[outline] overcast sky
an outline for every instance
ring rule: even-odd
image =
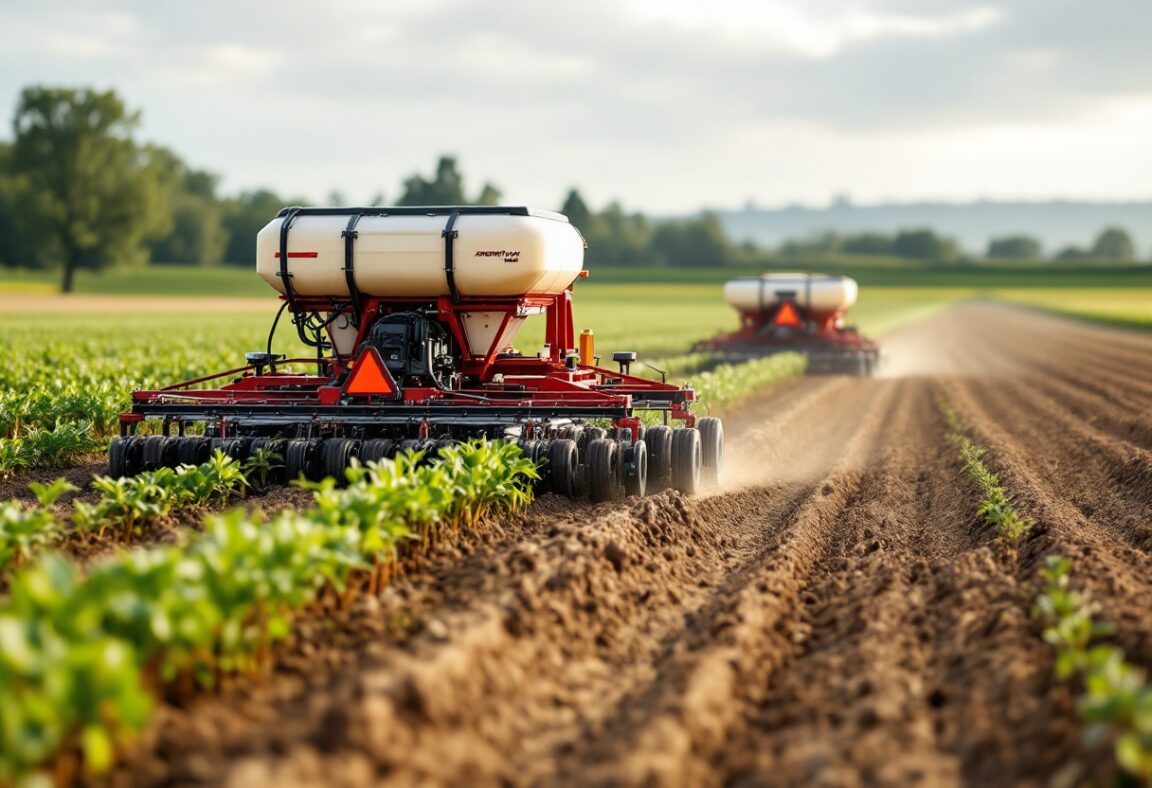
[[[250,0],[179,2],[172,0],[0,0],[0,105],[9,120],[21,87],[35,83],[112,87],[143,114],[142,137],[171,147],[192,164],[222,174],[226,192],[263,186],[318,202],[337,189],[357,203],[380,191],[393,200],[404,176],[430,172],[439,153],[456,153],[473,192],[488,178],[504,190],[505,202],[557,207],[567,188],[577,185],[595,206],[616,197],[628,207],[662,214],[745,204],[826,203],[834,193],[848,193],[855,201],[999,198],[1140,198],[1152,195],[1152,0],[579,0],[412,0]]]

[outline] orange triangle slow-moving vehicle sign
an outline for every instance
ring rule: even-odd
[[[350,375],[343,389],[345,396],[379,396],[395,398],[399,395],[399,389],[376,349],[368,346],[360,355],[354,364]]]
[[[784,301],[780,306],[773,321],[775,325],[785,327],[800,327],[802,323],[794,305],[789,301]]]

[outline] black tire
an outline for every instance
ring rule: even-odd
[[[212,440],[205,437],[186,437],[181,440],[179,451],[179,459],[181,464],[200,465],[208,461],[212,455]]]
[[[127,450],[129,442],[133,439],[129,437],[117,437],[110,442],[108,452],[108,475],[115,479],[126,477],[127,457]]]
[[[590,499],[596,503],[616,500],[622,497],[623,491],[621,481],[622,474],[620,445],[614,441],[603,438],[597,438],[589,443],[587,453],[587,467]]]
[[[401,453],[411,451],[420,451],[423,447],[423,442],[416,439],[405,439],[400,442],[397,453]]]
[[[344,438],[332,438],[322,442],[321,455],[322,474],[335,479],[338,485],[344,485],[348,481],[345,472],[357,448],[356,441]]]
[[[458,442],[450,438],[436,440],[434,448],[430,451],[430,455],[434,458],[439,457],[439,452],[443,449],[451,447],[456,445]]]
[[[250,455],[253,439],[248,437],[241,437],[239,438],[233,438],[226,441],[224,451],[226,455],[242,464]]]
[[[560,439],[552,442],[548,452],[548,475],[550,490],[557,494],[572,498],[577,496],[580,491],[578,475],[580,466],[576,442],[570,439]]]
[[[306,480],[318,481],[322,476],[319,458],[319,446],[321,442],[315,439],[310,440],[296,439],[288,441],[285,458],[286,464],[286,477],[291,481],[298,479],[302,474]]]
[[[580,433],[580,428],[572,425],[567,425],[556,430],[555,439],[562,440],[571,440],[576,442]]]
[[[700,434],[702,453],[702,476],[704,484],[714,486],[721,484],[723,480],[724,470],[724,437],[722,423],[720,419],[712,417],[707,417],[697,420],[697,428]]]
[[[387,439],[373,439],[362,442],[360,452],[360,458],[362,462],[366,464],[370,462],[379,462],[390,457],[393,453],[396,445],[394,441]]]
[[[151,435],[143,439],[143,447],[141,457],[141,470],[149,472],[159,469],[162,465],[164,443],[168,440],[165,436],[159,435]]]
[[[161,467],[166,467],[174,469],[179,465],[179,452],[181,439],[174,436],[163,438],[160,447],[160,461]]]
[[[687,496],[695,494],[700,490],[702,471],[702,449],[699,430],[693,428],[674,429],[672,444],[672,486]]]
[[[124,446],[124,476],[136,476],[144,466],[144,439],[138,435],[133,435]]]
[[[647,492],[647,484],[649,468],[647,446],[645,442],[639,441],[632,444],[625,449],[626,460],[624,464],[625,472],[625,490],[627,494],[643,497]]]
[[[672,444],[674,431],[671,427],[660,425],[647,430],[645,441],[648,451],[648,495],[669,488],[672,483]]]

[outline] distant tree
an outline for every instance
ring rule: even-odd
[[[592,237],[587,237],[591,258],[597,261],[625,265],[649,264],[655,262],[655,256],[651,247],[654,238],[653,229],[646,217],[639,213],[627,213],[619,202],[613,201],[592,221]]]
[[[735,258],[735,249],[725,233],[718,217],[713,212],[706,212],[695,218],[665,222],[656,227],[651,243],[653,252],[669,266],[728,265]]]
[[[342,207],[351,205],[343,192],[338,189],[333,189],[327,196],[327,204],[331,206]]]
[[[114,91],[99,92],[91,89],[28,87],[22,91],[12,125],[14,134],[10,166],[11,173],[26,180],[30,199],[20,207],[20,219],[38,235],[37,260],[28,262],[59,265],[63,270],[62,291],[71,292],[76,271],[81,268],[100,269],[113,264],[142,262],[146,259],[145,240],[167,232],[169,209],[155,168],[151,164],[152,151],[136,144],[133,136],[139,122],[139,113],[129,111]]]
[[[560,210],[576,228],[587,234],[592,232],[592,214],[584,200],[577,189],[573,188],[568,193]]]
[[[830,230],[815,234],[803,239],[786,240],[780,247],[780,253],[786,257],[809,257],[830,254],[841,250],[842,238],[835,232]]]
[[[486,182],[474,203],[480,205],[492,206],[499,205],[502,198],[502,194],[501,190],[489,182]]]
[[[239,197],[224,202],[223,225],[228,237],[223,261],[230,264],[251,265],[255,264],[256,235],[282,208],[292,204],[298,205],[303,202],[286,200],[273,192],[265,190],[242,193]]]
[[[901,230],[892,242],[892,254],[904,258],[936,263],[955,262],[959,257],[959,248],[954,240],[938,235],[930,229]]]
[[[1054,257],[1055,260],[1068,262],[1071,261],[1080,261],[1088,258],[1089,254],[1084,249],[1074,246],[1067,246],[1059,251]]]
[[[19,267],[29,264],[36,254],[26,222],[21,221],[20,212],[21,208],[30,197],[26,179],[11,173],[11,145],[0,141],[0,267]]]
[[[463,178],[459,170],[456,158],[451,156],[441,156],[438,161],[434,177],[430,181],[416,173],[405,180],[402,194],[399,201],[399,205],[458,205],[467,204],[498,205],[502,195],[499,189],[491,183],[486,183],[474,201],[469,199],[465,192]]]
[[[872,232],[867,232],[846,236],[841,243],[840,247],[841,251],[847,254],[874,255],[884,255],[892,253],[894,239],[888,235]]]
[[[986,257],[998,259],[1021,259],[1036,260],[1042,258],[1043,254],[1042,247],[1039,241],[1031,236],[1023,235],[1013,235],[992,239],[987,247]]]
[[[176,154],[166,149],[157,147],[154,151],[154,166],[158,169],[160,181],[168,193],[172,212],[172,225],[168,233],[152,241],[150,247],[152,260],[165,263],[186,263],[208,265],[222,262],[229,237],[224,226],[224,205],[216,194],[219,177],[207,171],[190,169]]]
[[[418,174],[411,175],[404,183],[402,196],[399,201],[399,205],[458,205],[466,202],[463,189],[463,179],[458,169],[455,157],[443,156],[438,161],[434,177],[430,181]]]
[[[1095,259],[1106,260],[1133,260],[1136,255],[1135,245],[1131,236],[1125,229],[1117,227],[1108,227],[1101,232],[1094,242],[1089,252],[1089,256]]]

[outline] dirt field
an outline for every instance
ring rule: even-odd
[[[1075,558],[1074,582],[1092,588],[1132,662],[1152,663],[1152,335],[1121,332],[993,304],[969,303],[888,338],[891,367],[882,379],[810,378],[787,385],[728,420],[730,477],[726,488],[694,501],[671,494],[595,507],[545,497],[523,517],[511,518],[439,551],[343,621],[306,620],[277,674],[264,681],[244,680],[218,696],[201,696],[186,708],[168,707],[111,781],[122,784],[335,785],[397,784],[857,785],[1044,784],[1055,776],[1109,779],[1110,749],[1082,744],[1071,691],[1054,681],[1052,654],[1028,615],[1043,557],[1055,551]],[[952,401],[1021,510],[1039,524],[1016,551],[997,544],[975,515],[979,497],[967,486],[933,398],[940,392]]]

